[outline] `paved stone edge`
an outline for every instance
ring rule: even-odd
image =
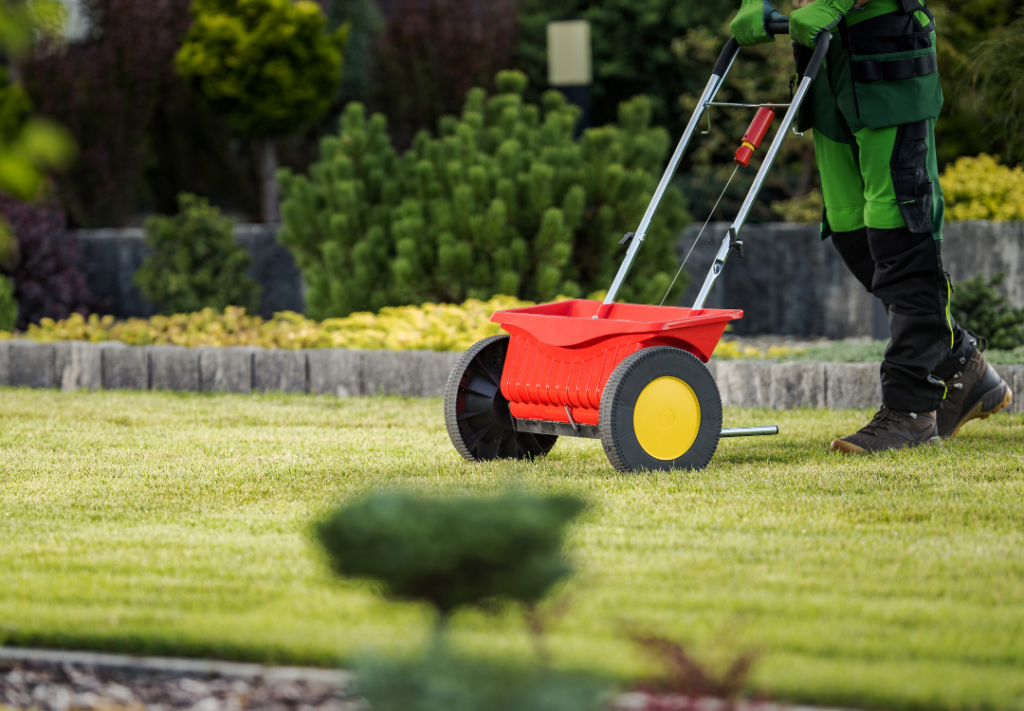
[[[140,656],[77,651],[8,647],[0,647],[0,660],[57,664],[67,664],[110,668],[142,672],[250,679],[260,678],[269,680],[318,682],[342,688],[348,685],[353,677],[351,673],[339,670],[310,667],[268,666],[252,663],[226,662],[218,660]]]
[[[174,346],[131,346],[110,342],[95,344],[74,341],[48,344],[17,340],[0,341],[0,385],[68,390],[127,389],[240,393],[265,392],[328,394],[340,397],[383,394],[417,397],[441,396],[460,352],[323,349],[290,350],[249,347],[193,348]],[[837,409],[874,409],[881,403],[879,363],[776,362],[759,360],[722,360],[707,364],[718,384],[723,405],[783,410],[803,407]],[[994,366],[1018,395],[1007,411],[1024,414],[1024,365]]]

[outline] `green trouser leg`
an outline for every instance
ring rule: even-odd
[[[814,136],[825,207],[823,231],[832,235],[834,245],[859,280],[888,306],[891,338],[882,367],[883,403],[894,409],[915,412],[936,410],[945,396],[945,390],[937,381],[954,374],[961,358],[969,357],[974,351],[972,339],[951,319],[948,308],[948,286],[941,262],[941,231],[943,208],[930,121],[876,130],[865,127],[850,135],[854,141],[847,143],[833,140],[816,130]]]
[[[928,231],[935,240],[940,240],[944,211],[944,203],[939,183],[933,131],[934,121],[927,121],[924,126],[912,125],[875,130],[865,127],[853,134],[854,143],[843,143],[830,139],[820,131],[814,131],[814,143],[821,180],[827,227],[836,232],[846,232],[863,228],[894,229],[908,226],[905,214],[910,212],[915,232]],[[930,198],[930,209],[918,215],[925,206],[912,204]],[[925,136],[907,138],[908,126]],[[897,187],[894,176],[904,179],[897,197]],[[924,231],[919,227],[928,222]]]

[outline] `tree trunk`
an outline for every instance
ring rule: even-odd
[[[267,138],[259,142],[259,167],[261,187],[261,203],[262,219],[264,223],[280,223],[279,205],[280,201],[280,190],[276,178],[276,173],[278,165],[276,147],[273,139]]]

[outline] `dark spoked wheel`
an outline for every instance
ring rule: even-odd
[[[554,446],[558,436],[515,432],[509,404],[500,391],[500,385],[509,336],[494,336],[476,343],[460,357],[449,378],[446,389],[444,407],[447,430],[453,444],[460,455],[468,461],[483,461],[495,459],[521,459],[544,455]]]
[[[716,383],[703,363],[690,353],[673,347],[650,347],[626,357],[613,371],[602,394],[599,416],[599,430],[603,446],[610,462],[619,471],[689,469],[702,469],[709,463],[717,448],[721,432],[722,410],[720,395]]]

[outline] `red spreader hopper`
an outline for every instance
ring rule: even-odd
[[[588,300],[572,300],[497,312],[492,316],[510,335],[500,388],[513,417],[574,425],[598,425],[602,392],[614,369],[629,356],[642,349],[663,346],[680,349],[707,363],[729,321],[742,318],[742,310],[705,310],[694,316],[689,308],[626,304],[613,304],[606,318],[594,319],[602,303]]]

